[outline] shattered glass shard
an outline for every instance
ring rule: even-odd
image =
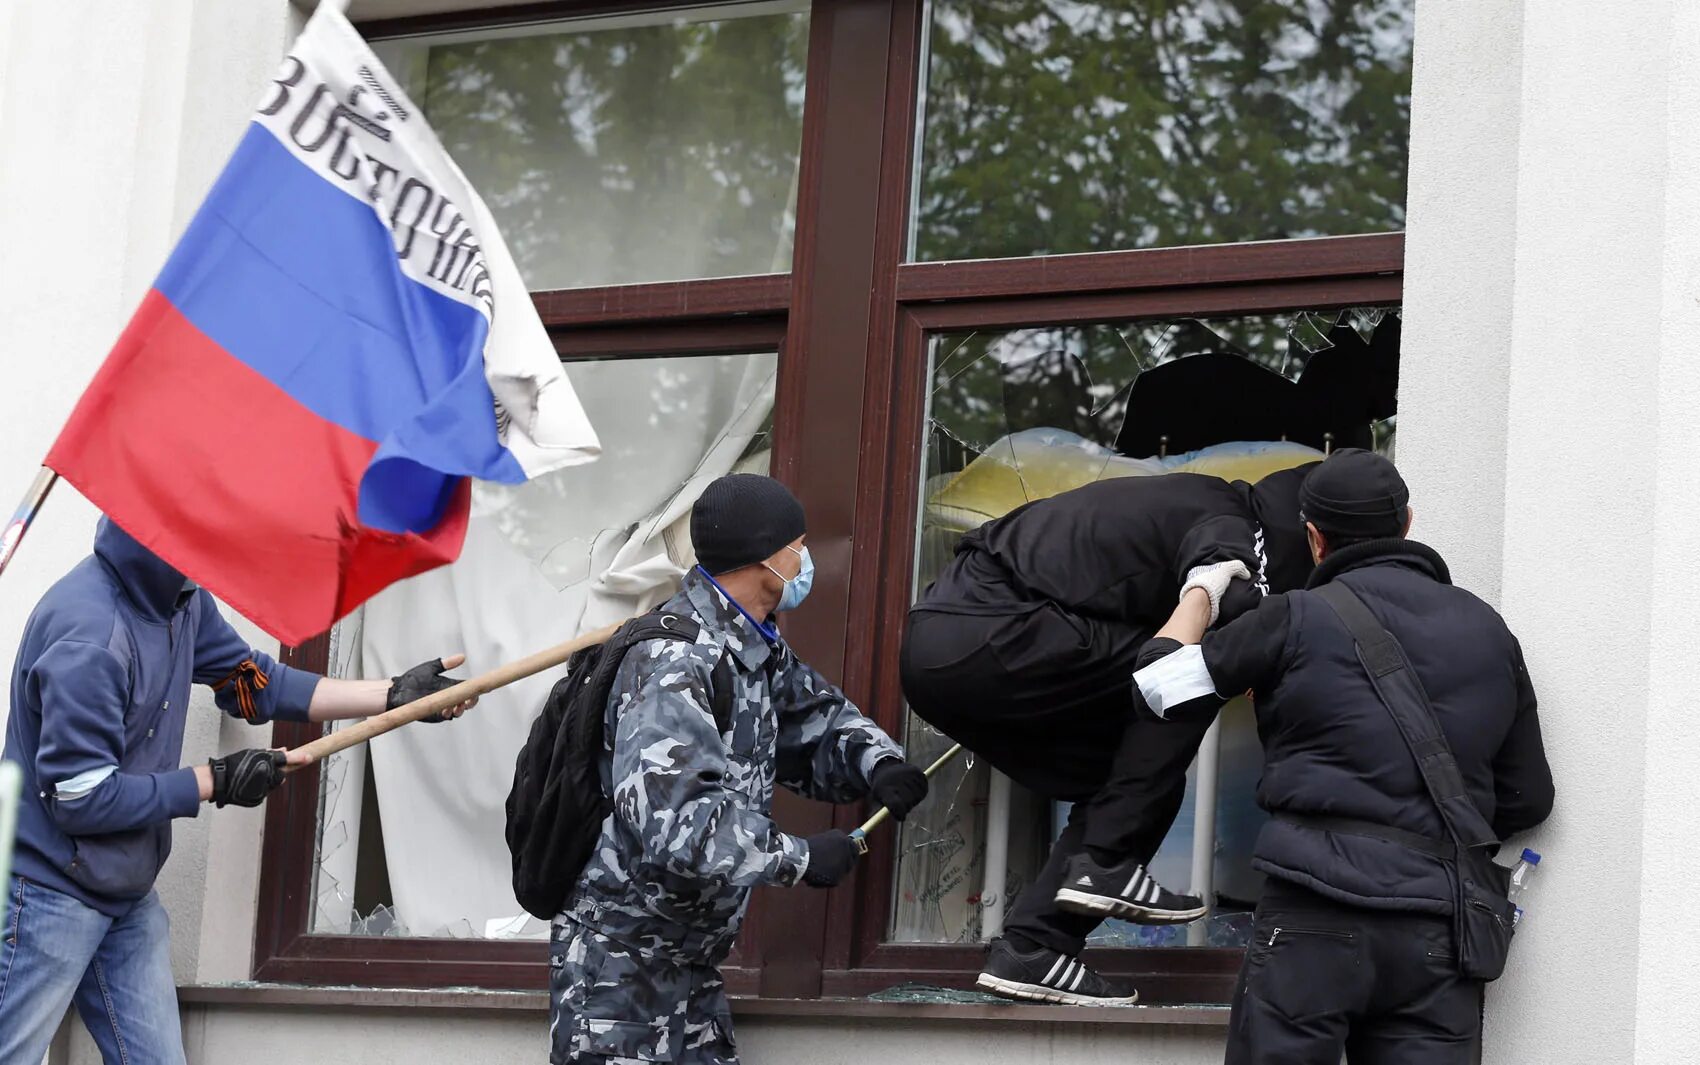
[[[320,878],[322,887],[315,900],[315,909],[312,927],[315,932],[346,935],[352,933],[353,900],[341,890],[340,886],[333,878],[321,873]]]
[[[348,827],[346,821],[337,821],[324,828],[321,833],[319,852],[319,859],[321,863],[327,860],[337,853],[348,842]]]
[[[431,933],[430,938],[443,938],[466,939],[480,938],[474,929],[469,919],[461,918]]]
[[[1371,341],[1376,330],[1388,314],[1388,309],[1384,307],[1359,307],[1351,309],[1342,316],[1358,334],[1361,339],[1367,344]]]
[[[326,812],[334,811],[341,795],[351,759],[348,754],[340,753],[331,756],[321,767],[321,803]]]
[[[1337,315],[1323,312],[1307,312],[1296,315],[1288,329],[1288,338],[1291,344],[1296,345],[1308,354],[1314,354],[1334,346],[1327,334],[1334,326]]]
[[[986,992],[956,989],[916,982],[898,984],[868,996],[869,1001],[921,1004],[965,1004],[970,1005],[993,1004],[1006,1004],[1007,1000]]]
[[[380,903],[365,917],[356,917],[352,924],[351,932],[356,935],[373,936],[390,936],[405,937],[411,934],[392,908]]]

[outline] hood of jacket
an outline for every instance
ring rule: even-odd
[[[1250,510],[1264,532],[1270,591],[1275,594],[1304,587],[1311,574],[1313,567],[1303,525],[1299,517],[1299,493],[1304,480],[1319,463],[1313,462],[1272,474],[1249,486],[1247,492]]]
[[[109,518],[103,516],[98,524],[93,553],[108,569],[140,616],[154,621],[165,621],[192,598],[194,587],[183,575],[138,542]]]

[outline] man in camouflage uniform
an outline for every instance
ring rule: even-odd
[[[608,705],[603,785],[615,802],[595,852],[553,928],[551,957],[552,1063],[626,1062],[737,1063],[729,1009],[718,968],[736,938],[753,887],[762,884],[834,886],[853,868],[856,852],[846,833],[835,830],[800,839],[782,832],[769,817],[776,782],[809,798],[848,803],[870,794],[901,818],[926,794],[926,776],[903,760],[901,749],[829,682],[799,660],[772,625],[772,613],[800,604],[812,578],[801,506],[786,488],[765,476],[733,475],[710,484],[692,512],[692,537],[700,562],[662,612],[690,618],[701,627],[696,642],[653,640],[633,646],[622,663]],[[729,684],[731,714],[723,729],[714,716],[714,689]]]

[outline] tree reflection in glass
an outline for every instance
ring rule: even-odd
[[[463,37],[405,39],[379,43],[384,61],[403,78],[447,148],[491,208],[530,288],[543,289],[782,272],[790,266],[807,45],[807,14],[774,12],[767,4],[754,16],[731,9],[644,18],[649,24],[568,23],[468,40]]]
[[[914,257],[926,261],[1157,247],[1403,230],[1414,0],[934,0],[923,116]]]

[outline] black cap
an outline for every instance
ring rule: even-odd
[[[1301,520],[1314,524],[1325,537],[1355,540],[1401,536],[1405,528],[1409,490],[1392,461],[1372,452],[1355,448],[1336,451],[1309,474],[1300,491]]]
[[[765,560],[806,532],[803,508],[794,495],[780,481],[756,474],[732,474],[716,479],[704,491],[693,508],[690,531],[698,563],[714,576]]]

